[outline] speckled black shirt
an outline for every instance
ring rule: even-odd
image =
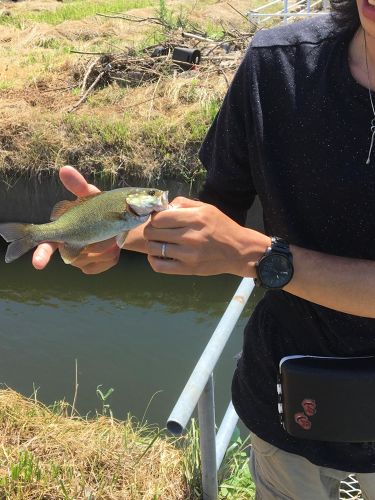
[[[287,239],[290,243],[330,254],[375,260],[375,149],[370,164],[366,165],[371,136],[370,123],[373,118],[368,91],[353,79],[348,64],[348,45],[351,37],[337,33],[330,17],[320,17],[260,32],[255,36],[200,151],[200,158],[207,171],[207,181],[200,198],[215,204],[238,221],[242,222],[257,193],[263,206],[266,233]],[[375,320],[348,315],[309,302],[281,291],[267,293],[257,306],[245,329],[243,352],[233,379],[232,396],[237,412],[248,428],[260,437],[282,449],[305,457],[314,464],[352,472],[375,472],[375,443],[330,443],[292,438],[282,428],[278,419],[276,384],[278,364],[283,356],[297,354],[336,356],[375,354]]]

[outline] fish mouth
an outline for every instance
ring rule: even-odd
[[[152,208],[148,209],[147,207],[139,207],[135,204],[128,203],[127,207],[129,212],[133,215],[139,217],[143,217],[151,215],[153,213],[159,212],[168,209],[168,191],[164,191],[158,199],[156,203],[152,204]]]
[[[129,212],[133,215],[138,217],[141,214],[138,214],[134,208],[133,208],[129,203],[127,208]]]
[[[163,191],[163,192],[160,198],[160,204],[156,207],[154,208],[153,212],[159,212],[167,209],[168,207],[169,202],[168,201],[168,191]]]

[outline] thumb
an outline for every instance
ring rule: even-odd
[[[195,207],[202,206],[204,203],[198,200],[194,200],[180,196],[174,199],[170,204],[171,208],[191,208]]]
[[[53,243],[41,243],[36,249],[33,254],[32,263],[35,269],[40,270],[45,268],[49,262],[52,255],[57,248],[57,244]]]
[[[88,195],[98,193],[99,189],[92,185],[87,183],[84,177],[74,168],[70,166],[66,165],[61,168],[59,172],[60,180],[64,184],[65,188],[72,192],[75,196],[79,197],[88,196]]]

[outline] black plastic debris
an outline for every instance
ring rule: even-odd
[[[161,45],[160,46],[156,46],[151,54],[151,57],[157,57],[169,55],[170,49]]]
[[[174,47],[172,55],[172,60],[176,63],[183,69],[188,70],[186,69],[190,69],[195,65],[199,65],[201,58],[201,52],[198,50],[185,47]]]

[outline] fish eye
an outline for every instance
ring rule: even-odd
[[[155,195],[155,190],[149,190],[148,193],[148,195],[153,196]]]

